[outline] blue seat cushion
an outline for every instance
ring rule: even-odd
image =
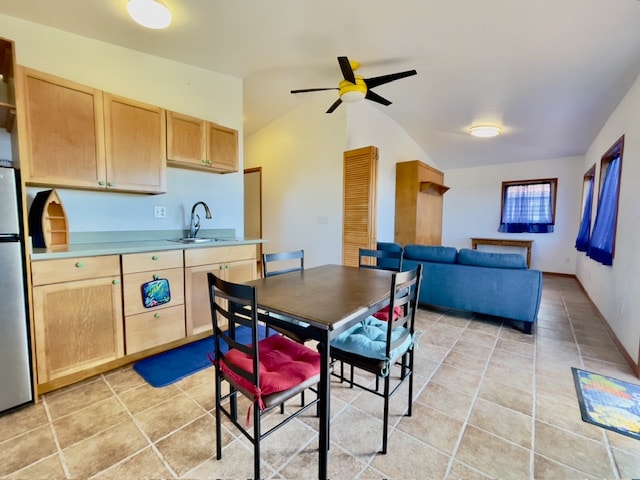
[[[458,253],[457,263],[466,265],[498,268],[523,269],[527,268],[526,260],[523,255],[515,253],[501,253],[487,252],[470,249],[461,249]]]
[[[334,339],[331,343],[331,348],[335,348],[365,357],[380,360],[392,360],[401,356],[413,345],[413,337],[409,334],[406,339],[400,345],[390,352],[390,358],[387,359],[386,352],[387,322],[379,320],[370,315],[368,318],[355,325]],[[407,333],[407,329],[403,327],[399,327],[394,330],[392,334],[392,342],[398,339]]]
[[[411,260],[427,262],[446,263],[456,263],[457,251],[455,247],[435,246],[413,244],[411,245],[406,245],[404,251],[404,258],[407,260]]]

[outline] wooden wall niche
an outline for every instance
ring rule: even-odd
[[[395,242],[405,245],[410,244],[441,245],[442,237],[442,222],[443,194],[449,189],[444,184],[444,173],[415,159],[414,161],[400,162],[396,164],[395,230]]]

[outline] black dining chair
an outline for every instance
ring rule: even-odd
[[[362,322],[352,327],[331,341],[330,348],[332,361],[338,361],[351,367],[349,377],[345,377],[343,367],[337,373],[335,369],[332,374],[339,377],[341,381],[349,383],[351,387],[356,386],[384,398],[383,417],[383,439],[381,453],[387,454],[388,432],[389,400],[404,382],[408,380],[408,393],[407,416],[412,415],[413,392],[415,317],[422,274],[422,264],[413,269],[393,274],[390,287],[390,311],[394,312],[386,321],[370,316]],[[357,382],[354,375],[354,368],[360,369],[375,375],[375,387]]]
[[[304,250],[296,250],[294,251],[272,253],[263,253],[262,258],[263,276],[265,278],[292,272],[300,271],[304,271]],[[289,318],[285,319],[279,315],[268,313],[273,320],[268,327],[287,336],[300,343],[304,343],[311,338],[306,324]]]
[[[390,270],[398,272],[402,270],[403,252],[401,251],[396,251],[376,249],[369,249],[359,248],[359,268],[369,268]]]
[[[282,405],[292,397],[318,384],[320,380],[320,353],[282,335],[272,335],[260,340],[256,291],[253,286],[228,282],[211,273],[207,273],[214,334],[214,357],[216,390],[215,397],[216,439],[216,459],[222,459],[222,415],[226,416],[254,446],[254,479],[260,479],[260,445],[262,440],[319,401],[318,395],[308,403],[296,408],[263,433],[261,429],[261,420],[264,414],[274,407]],[[242,395],[251,401],[245,425],[238,421],[238,395]],[[237,338],[240,329],[250,329],[251,341],[244,345]],[[224,394],[223,381],[229,384],[228,393]],[[251,409],[253,413],[252,432],[249,423]]]

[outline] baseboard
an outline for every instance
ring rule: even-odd
[[[570,277],[574,278],[586,296],[589,301],[595,309],[603,325],[613,340],[615,345],[622,354],[626,362],[635,374],[636,377],[640,378],[640,365],[636,363],[626,350],[607,321],[603,314],[600,311],[595,303],[591,298],[586,290],[576,275],[570,274],[555,273],[551,272],[547,273],[545,272],[542,276],[553,276],[569,278]]]

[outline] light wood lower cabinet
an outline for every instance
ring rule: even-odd
[[[92,368],[124,356],[124,350],[119,256],[105,256],[32,262],[33,301],[37,381],[40,385],[58,378]]]
[[[210,272],[226,280],[239,283],[257,278],[256,257],[256,250],[255,245],[242,245],[240,246],[216,247],[199,249],[185,250],[185,290],[187,294],[185,299],[186,315],[186,327],[188,336],[212,330],[212,320],[208,288],[207,273]]]
[[[128,355],[180,339],[185,337],[183,253],[180,249],[174,251],[148,252],[137,254],[123,255],[122,260],[125,324],[125,348]],[[159,286],[158,291],[163,293],[160,303],[154,301],[153,289],[142,289],[147,283],[150,287]],[[167,289],[162,288],[163,280],[166,280]]]

